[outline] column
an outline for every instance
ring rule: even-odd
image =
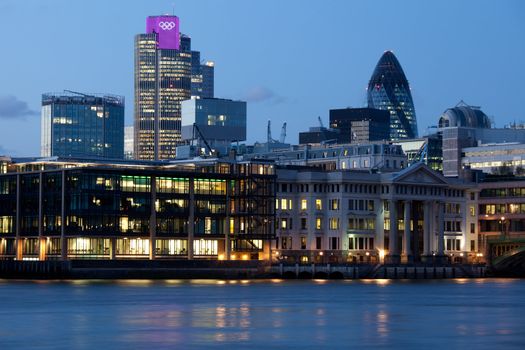
[[[229,178],[226,182],[226,214],[223,227],[224,231],[225,239],[225,243],[224,260],[230,260],[231,253],[230,232],[230,222],[231,202],[230,204],[232,190],[231,186]],[[269,257],[270,261],[271,261],[271,256]],[[270,249],[271,252],[271,246]]]
[[[382,200],[377,200],[375,206],[376,204],[376,213],[375,228],[376,226],[375,234],[376,248],[380,251],[384,251],[384,204]]]
[[[156,184],[156,177],[151,175],[151,208],[150,212],[149,235],[150,246],[149,257],[150,260],[154,260],[156,255],[156,193],[157,189]]]
[[[195,179],[190,177],[189,182],[189,207],[188,230],[188,238],[187,242],[188,250],[188,260],[192,260],[194,251],[193,249],[195,218],[194,211],[195,213],[195,204],[194,187],[194,183]]]
[[[46,259],[46,240],[43,236],[43,186],[42,182],[43,178],[43,174],[44,173],[40,172],[39,177],[39,188],[38,211],[38,228],[39,260],[42,261]]]
[[[61,260],[67,260],[67,240],[65,234],[66,219],[65,214],[65,194],[66,178],[66,174],[64,170],[61,173],[62,178],[61,185],[61,241]]]
[[[425,200],[424,205],[424,209],[423,232],[423,256],[427,257],[431,256],[430,246],[430,242],[431,220],[432,216],[431,209],[431,202]]]
[[[400,262],[399,250],[398,243],[398,231],[397,208],[397,204],[398,202],[394,200],[389,201],[390,218],[390,222],[389,245],[389,253],[385,261],[388,263],[396,264]]]
[[[406,259],[406,262],[409,263],[413,261],[413,257],[411,249],[411,209],[412,205],[411,201],[404,201],[404,226],[403,249],[403,255]]]
[[[16,260],[22,260],[23,256],[22,251],[23,253],[23,249],[22,240],[20,236],[20,231],[21,223],[20,225],[21,217],[21,210],[20,212],[21,207],[20,203],[21,187],[20,185],[21,181],[21,175],[17,174],[16,206],[16,238],[15,240],[16,244],[16,248],[15,252],[16,256]]]
[[[437,215],[438,221],[437,226],[438,230],[437,231],[437,255],[439,256],[443,256],[444,254],[444,211],[445,205],[442,201],[437,203],[437,208],[438,212]]]

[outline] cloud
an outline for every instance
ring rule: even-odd
[[[275,104],[279,104],[285,102],[285,98],[279,95],[272,90],[263,86],[255,86],[248,90],[244,95],[243,99],[249,102],[270,102]]]
[[[38,112],[30,109],[27,102],[19,100],[17,97],[10,95],[2,95],[0,98],[0,119],[8,119],[23,118],[27,116],[31,116],[40,114]]]

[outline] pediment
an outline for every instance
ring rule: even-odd
[[[408,168],[401,172],[393,179],[395,183],[420,184],[427,184],[446,185],[447,183],[446,179],[440,174],[430,169],[425,165],[422,164],[420,165]]]

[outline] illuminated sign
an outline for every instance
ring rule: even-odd
[[[168,16],[150,16],[147,18],[146,31],[148,33],[157,33],[158,43],[158,49],[179,49],[180,45],[179,18],[176,16]]]

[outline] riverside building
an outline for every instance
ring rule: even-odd
[[[420,163],[404,169],[386,173],[372,173],[368,171],[344,170],[333,170],[329,172],[313,168],[288,166],[278,168],[277,173],[278,180],[276,206],[277,240],[275,246],[274,259],[291,262],[311,263],[318,262],[343,262],[402,263],[452,260],[456,262],[476,258],[479,251],[477,240],[477,217],[468,215],[470,206],[475,206],[475,196],[471,198],[471,192],[475,190],[476,184],[446,178]]]
[[[109,162],[55,158],[51,159],[27,159],[11,160],[6,158],[2,165],[6,171],[0,175],[0,258],[21,260],[118,259],[269,259],[270,242],[274,237],[275,170],[273,165],[265,162],[221,162],[213,159],[181,162]]]

